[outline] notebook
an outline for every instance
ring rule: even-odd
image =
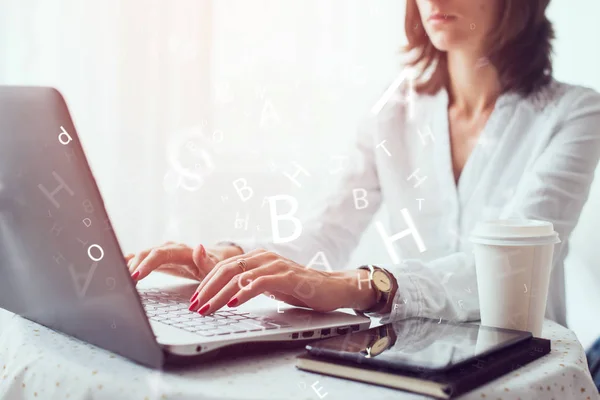
[[[467,323],[459,323],[421,318],[412,318],[363,331],[335,337],[307,345],[308,353],[297,358],[296,367],[304,370],[422,394],[441,399],[450,399],[466,393],[541,357],[550,352],[552,343],[548,340],[532,337],[531,333],[483,326]]]

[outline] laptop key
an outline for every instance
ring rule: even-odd
[[[234,333],[241,333],[248,332],[248,329],[244,326],[241,324],[235,324],[233,325],[227,325],[226,328],[231,330],[233,334]]]
[[[252,332],[261,331],[263,330],[262,327],[255,325],[250,324],[245,322],[239,322],[232,326],[238,327],[236,326],[241,326],[245,328],[247,332]]]
[[[226,320],[213,320],[211,321],[207,321],[206,324],[215,325],[213,326],[222,325],[226,325],[230,322]]]
[[[188,311],[187,313],[183,314],[184,313],[178,314],[176,314],[176,317],[183,318],[187,319],[185,320],[195,319],[196,317],[196,315],[195,314]]]
[[[193,333],[201,336],[208,337],[215,336],[215,334],[214,332],[204,331],[198,331]]]
[[[260,321],[275,325],[279,327],[290,327],[291,325],[291,324],[287,322],[274,320],[269,318],[263,318],[265,319],[261,319]]]
[[[219,315],[226,316],[230,316],[235,315],[234,313],[227,311],[220,311],[216,314]]]
[[[234,333],[233,330],[221,328],[214,331],[211,332],[213,332],[217,335],[226,335]]]
[[[153,306],[158,309],[161,308],[159,309],[164,309],[170,307],[170,305],[169,304],[155,303],[154,302]]]
[[[194,326],[206,325],[206,322],[199,318],[195,318],[193,317],[188,319],[188,323]]]
[[[215,330],[218,328],[214,326],[192,326],[191,328],[197,331],[204,331]]]
[[[215,325],[205,324],[194,324],[196,325],[191,325],[197,328],[204,329],[216,329],[216,327]]]
[[[193,327],[187,326],[182,326],[184,327],[179,328],[189,332],[193,332],[191,333],[195,332],[193,331]]]
[[[275,329],[277,329],[280,328],[276,325],[266,322],[264,322],[256,320],[249,320],[247,321],[243,321],[246,323],[255,325],[260,327],[266,330]]]
[[[236,314],[230,313],[218,312],[213,314],[215,316],[222,317],[226,318]]]

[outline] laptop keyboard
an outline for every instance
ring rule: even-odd
[[[150,320],[169,325],[205,337],[272,330],[292,326],[288,323],[263,316],[254,315],[250,313],[237,310],[218,311],[210,315],[204,317],[197,313],[188,310],[189,301],[176,294],[165,292],[155,289],[146,289],[139,291],[143,306]]]

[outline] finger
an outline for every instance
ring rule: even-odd
[[[240,268],[236,261],[230,261],[228,263],[215,267],[215,273],[209,278],[205,278],[201,283],[196,293],[192,298],[192,304],[195,303],[195,307],[200,307],[205,305],[209,299],[216,295],[219,291],[232,281],[237,285],[239,280],[238,275],[243,272]]]
[[[208,259],[206,258],[211,258],[211,260],[216,258],[218,258],[213,255],[207,252],[205,247],[201,244],[198,244],[194,249],[194,256],[193,254],[194,262],[199,266],[200,266]],[[244,254],[247,255],[251,252],[246,253],[235,256],[236,257],[243,256]],[[221,260],[224,261],[230,260],[234,257],[231,257],[225,260]]]
[[[271,292],[263,292],[263,295],[267,295],[273,299],[278,301],[282,301],[288,304],[299,307],[303,307],[310,308],[304,301],[292,295],[287,294],[280,291],[273,291]]]
[[[198,268],[205,270],[205,266],[209,258],[211,262],[214,262],[214,256],[209,255],[206,251],[205,247],[201,244],[194,248],[193,255],[193,259]],[[222,265],[231,261],[237,260],[244,257],[248,257],[256,252],[263,251],[265,250],[255,250],[244,254],[240,255],[228,258],[228,259],[216,262],[213,268],[209,270],[205,278],[211,278],[213,273],[219,263]]]
[[[190,311],[202,311],[201,315],[207,315],[221,308],[229,299],[232,296],[239,291],[238,282],[237,278],[235,278],[230,281],[211,299],[207,302],[204,302],[204,300],[199,297],[192,301],[189,308]],[[200,303],[201,299],[204,303]]]
[[[263,264],[267,260],[262,258],[269,252],[261,249],[257,249],[245,254],[232,257],[218,263],[215,266],[202,281],[196,290],[190,301],[192,301],[198,297],[209,283],[215,284],[214,281],[219,274],[223,274],[222,270],[226,268],[230,276],[218,278],[221,284],[220,288],[237,274],[244,272],[240,267],[238,262],[243,258],[246,262],[246,270],[250,270],[250,269]],[[258,257],[260,257],[261,261],[257,263]]]
[[[141,251],[141,252],[137,253],[132,259],[131,258],[128,264],[128,268],[131,275],[132,274],[140,263],[147,257],[150,252],[151,252],[152,248]]]
[[[178,264],[193,263],[192,258],[191,259],[192,253],[190,248],[178,246],[167,246],[163,247],[159,247],[152,250],[148,255],[138,266],[131,276],[138,281],[149,275],[153,271],[164,264]]]
[[[261,249],[257,249],[249,252],[245,254],[232,257],[220,262],[215,265],[202,281],[196,290],[192,298],[201,292],[208,282],[210,282],[213,278],[223,266],[233,263],[235,265],[237,265],[237,261],[241,259],[246,259],[246,261],[250,258],[256,256],[254,255],[265,253],[265,251]],[[194,254],[199,254],[200,251],[197,247],[194,251]],[[238,265],[237,269],[238,268],[242,272]]]
[[[197,298],[193,303],[194,307],[190,306],[190,310],[194,310],[198,307],[203,311],[202,315],[218,310],[226,304],[232,296],[247,285],[252,285],[253,280],[261,276],[273,275],[281,272],[288,266],[279,261],[275,261],[263,266],[242,273],[236,262],[228,264],[220,269],[220,272],[215,275],[200,292]],[[260,257],[259,254],[253,257]]]
[[[154,248],[138,263],[135,266],[131,274],[133,280],[138,281],[142,279],[155,269],[166,261],[166,251],[161,248]]]
[[[190,279],[197,279],[196,275],[190,269],[191,267],[186,265],[180,264],[163,264],[154,271],[157,271],[163,272],[175,276],[184,277]]]
[[[282,292],[288,295],[292,293],[300,277],[292,271],[288,271],[274,275],[261,276],[254,280],[251,285],[249,285],[238,291],[226,304],[230,307],[236,307],[243,304],[249,300],[267,291],[275,291]],[[294,304],[295,302],[290,303]]]
[[[190,266],[195,266],[192,256],[193,252],[193,249],[187,245],[179,244],[172,242],[167,242],[170,243],[160,247],[166,251],[166,254],[168,263]]]
[[[132,253],[125,255],[125,261],[128,268],[129,269],[131,262],[131,261],[135,256],[136,255]]]
[[[130,274],[133,274],[138,266],[148,255],[155,247],[153,247],[142,251],[136,254],[128,254],[125,259],[129,258],[127,262],[128,267]],[[169,241],[162,245],[157,247],[171,247],[173,246],[186,247],[188,246],[177,244],[171,241]]]
[[[203,280],[210,271],[212,267],[218,263],[218,260],[215,259],[214,256],[209,256],[206,251],[205,247],[201,244],[193,249],[192,259],[197,268],[199,272],[204,275]]]

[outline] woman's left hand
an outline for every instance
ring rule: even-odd
[[[212,269],[199,286],[191,299],[190,310],[205,315],[215,312],[224,306],[236,307],[261,294],[273,295],[275,299],[283,301],[291,305],[311,308],[318,311],[325,312],[348,307],[362,310],[370,308],[375,302],[376,294],[369,286],[367,280],[368,270],[352,270],[327,272],[304,267],[271,251],[255,250],[246,254],[233,257],[219,263]],[[359,286],[359,279],[364,282]]]

